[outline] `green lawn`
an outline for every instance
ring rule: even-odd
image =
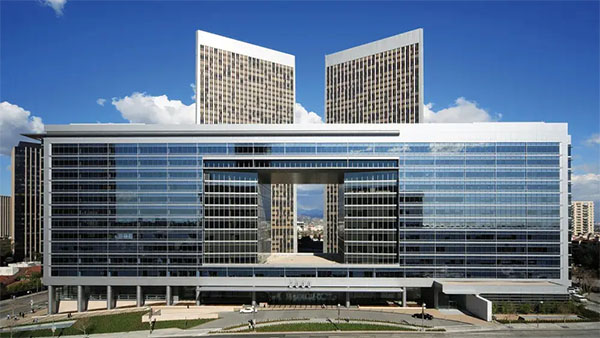
[[[331,323],[311,323],[305,322],[303,323],[293,323],[279,324],[257,327],[256,332],[282,332],[305,331],[334,331],[338,328],[343,331],[416,331],[413,329],[396,326],[379,324],[347,323],[336,323],[337,327]]]
[[[71,327],[63,329],[59,329],[55,332],[55,336],[79,335],[84,333],[76,328],[87,320],[88,326],[87,333],[90,334],[123,332],[145,330],[150,330],[150,323],[141,323],[141,317],[148,312],[145,311],[137,312],[108,315],[96,316],[77,319],[77,322]],[[198,319],[196,320],[184,320],[156,322],[155,329],[174,328],[186,329],[197,326],[212,320],[213,319]],[[17,332],[13,333],[13,338],[36,336],[36,337],[45,336],[52,336],[51,330],[46,329],[44,330]],[[10,337],[10,333],[2,333],[0,337]]]

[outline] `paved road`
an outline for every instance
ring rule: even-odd
[[[31,310],[31,306],[30,302],[32,298],[34,302],[34,307],[36,310],[47,307],[47,291],[41,292],[16,298],[15,300],[10,299],[1,301],[0,304],[0,319],[5,319],[8,314],[13,314],[13,308],[16,315],[20,312],[24,312],[29,313]]]
[[[458,338],[462,337],[473,338],[506,337],[526,337],[530,338],[561,337],[597,338],[599,331],[594,329],[564,329],[564,331],[550,330],[514,330],[510,331],[504,330],[495,331],[475,332],[439,333],[428,333],[418,334],[418,337],[433,338]],[[303,338],[307,337],[314,338],[340,338],[351,337],[378,338],[415,337],[415,333],[363,333],[341,332],[333,332],[331,333],[301,333],[279,334],[244,334],[228,335],[214,334],[210,337],[226,338],[241,337],[279,338]]]
[[[238,325],[247,325],[248,321],[254,318],[258,322],[288,319],[326,318],[337,319],[338,315],[337,309],[316,309],[312,310],[273,310],[259,311],[254,314],[243,314],[236,312],[227,312],[219,314],[220,318],[197,327],[199,328],[225,328]],[[421,319],[412,318],[410,314],[404,314],[378,311],[356,310],[348,310],[342,309],[340,312],[340,319],[348,318],[357,320],[360,319],[368,320],[389,321],[404,324],[405,322],[415,325],[421,325]],[[424,320],[425,326],[443,326],[466,325],[463,323],[440,319]]]

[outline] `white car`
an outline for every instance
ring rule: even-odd
[[[252,312],[256,313],[257,311],[258,310],[254,307],[244,307],[239,310],[240,313],[254,313]]]

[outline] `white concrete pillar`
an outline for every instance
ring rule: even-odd
[[[54,314],[58,313],[58,305],[59,303],[57,297],[56,290],[55,286],[50,286],[49,284],[48,289],[48,314]]]
[[[256,297],[256,292],[254,291],[252,291],[252,306],[256,307],[257,306]]]
[[[402,297],[402,305],[403,307],[407,307],[407,288],[405,287],[403,288]]]
[[[350,292],[346,292],[346,308],[349,308],[350,306]]]
[[[172,287],[170,286],[166,286],[166,294],[165,298],[166,302],[166,305],[169,306],[173,305],[172,298]]]
[[[78,286],[77,287],[77,311],[79,312],[83,312],[87,311],[88,305],[88,298],[86,292],[85,287],[81,285],[80,285]]]
[[[107,305],[107,309],[110,310],[115,308],[115,296],[113,293],[113,287],[111,286],[107,286],[106,297]]]
[[[196,303],[196,306],[200,306],[201,304],[201,290],[198,288],[196,288],[196,294],[195,292],[196,296],[195,299]]]
[[[142,288],[143,287],[138,285],[137,287],[136,285],[136,305],[137,307],[141,307],[144,306],[144,296]]]

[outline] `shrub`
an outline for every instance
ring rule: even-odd
[[[533,312],[533,308],[532,308],[531,304],[527,303],[524,303],[519,305],[517,312],[520,313],[524,314],[531,313]]]

